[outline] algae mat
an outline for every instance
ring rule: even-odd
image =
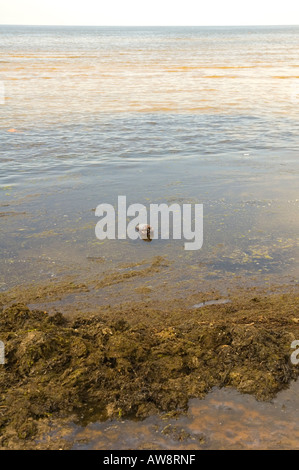
[[[167,304],[153,307],[143,302],[108,309],[100,308],[92,315],[77,315],[73,318],[66,318],[60,312],[52,315],[40,310],[32,310],[21,304],[15,304],[2,309],[0,317],[0,336],[5,346],[6,363],[0,366],[0,427],[1,433],[0,444],[2,448],[49,448],[58,445],[50,442],[43,444],[43,434],[54,428],[63,432],[63,423],[71,421],[84,426],[98,420],[131,418],[138,419],[161,413],[186,412],[190,398],[202,398],[214,387],[232,386],[242,393],[250,393],[260,400],[269,400],[299,375],[299,368],[290,361],[291,343],[299,337],[299,294],[293,292],[268,296],[235,296],[229,304],[207,305],[202,309]]]

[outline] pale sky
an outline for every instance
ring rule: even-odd
[[[299,0],[0,0],[0,24],[60,25],[92,25],[109,26],[114,25],[119,26],[124,25],[128,26],[195,25],[299,25]]]

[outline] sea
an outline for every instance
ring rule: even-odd
[[[50,296],[46,309],[72,312],[131,301],[168,302],[210,292],[208,300],[224,299],[232,289],[287,289],[299,283],[299,26],[193,27],[84,27],[0,26],[0,255],[1,259],[0,292],[5,293],[13,289],[23,295],[39,287]],[[258,405],[232,391],[214,391],[205,401],[191,403],[191,416],[180,424],[192,433],[204,423],[212,441],[206,447],[264,447],[270,437],[289,446],[290,425],[283,422],[284,404]],[[139,239],[98,239],[95,232],[98,205],[108,204],[117,209],[119,196],[125,196],[128,204],[203,205],[203,244],[199,250],[186,250],[183,239],[157,237],[149,242]],[[155,441],[155,417],[144,424],[96,424],[84,431],[76,428],[93,448],[143,446],[140,430],[162,448],[174,448],[177,443]],[[298,434],[297,388],[291,394],[292,429]],[[75,292],[51,298],[51,287],[69,285],[75,286]],[[251,423],[260,416],[261,431],[235,427],[243,418]],[[219,426],[226,422],[226,434],[219,435]],[[41,307],[37,294],[32,306]],[[105,436],[112,433],[108,444]]]

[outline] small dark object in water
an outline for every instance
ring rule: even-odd
[[[135,228],[136,231],[139,232],[140,237],[145,241],[151,241],[153,237],[154,231],[152,227],[150,225],[146,224],[137,224]]]
[[[90,261],[104,262],[105,260],[105,258],[104,257],[96,256],[87,256],[86,259]]]

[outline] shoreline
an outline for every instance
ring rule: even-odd
[[[290,293],[258,294],[253,290],[230,297],[230,303],[207,304],[200,308],[195,308],[167,300],[156,304],[145,301],[95,309],[93,314],[65,316],[60,313],[50,314],[43,310],[31,310],[20,303],[2,309],[0,317],[0,334],[5,346],[6,364],[0,368],[1,399],[0,410],[1,448],[39,448],[44,429],[70,419],[83,426],[99,420],[122,419],[144,419],[150,416],[168,413],[186,412],[191,398],[202,398],[214,387],[232,387],[242,393],[251,394],[258,400],[270,400],[299,376],[299,367],[292,364],[290,360],[292,341],[299,338],[299,292],[296,288]]]

